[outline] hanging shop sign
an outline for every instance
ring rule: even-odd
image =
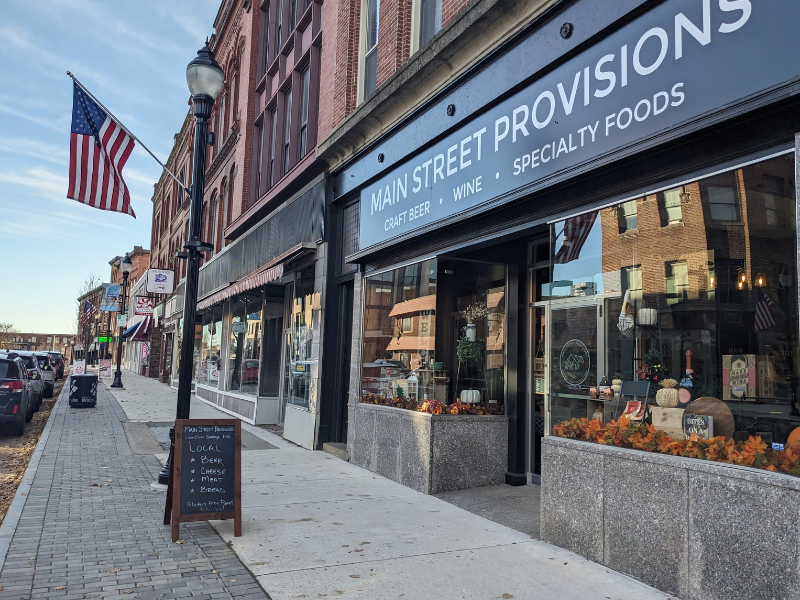
[[[135,315],[137,316],[141,315],[148,316],[153,316],[153,299],[145,297],[137,297],[136,302]]]
[[[170,270],[148,269],[147,274],[146,292],[152,293],[171,294],[174,288],[174,272]]]
[[[544,185],[556,175],[572,170],[673,128],[771,90],[786,89],[786,95],[797,93],[797,78],[800,73],[800,46],[795,39],[800,16],[800,3],[795,0],[774,0],[756,3],[749,0],[668,0],[641,16],[456,131],[363,190],[360,197],[359,249],[363,250],[439,221],[450,220],[521,188]]]
[[[120,284],[104,283],[103,286],[103,293],[100,310],[108,312],[117,312],[119,308],[118,304],[120,296]]]

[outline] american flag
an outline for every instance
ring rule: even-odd
[[[562,247],[559,249],[554,258],[554,263],[559,264],[563,264],[568,263],[579,258],[580,253],[589,235],[597,217],[598,212],[594,211],[567,219],[564,224]]]
[[[126,162],[134,147],[134,139],[123,127],[95,103],[79,85],[74,83],[74,93],[70,148],[69,188],[67,197],[99,209],[120,212],[135,216],[130,204],[130,195],[121,173]]]
[[[759,331],[771,327],[775,326],[776,323],[773,316],[772,311],[775,306],[771,298],[761,290],[759,289],[757,293],[757,300],[755,310],[755,331]]]
[[[89,321],[98,311],[97,307],[93,305],[87,300],[85,302],[83,310],[80,316],[79,323],[82,325],[88,323]]]

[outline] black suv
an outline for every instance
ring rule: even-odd
[[[7,359],[19,358],[22,362],[26,369],[28,379],[31,383],[32,391],[32,402],[35,411],[39,411],[42,401],[46,393],[46,385],[44,372],[39,365],[39,360],[34,352],[18,350],[0,350],[0,358],[9,358]]]
[[[10,354],[0,358],[0,422],[8,422],[12,424],[12,432],[20,436],[24,434],[25,423],[30,421],[34,412],[34,391],[26,366],[19,356]]]

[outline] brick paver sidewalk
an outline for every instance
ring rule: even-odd
[[[162,525],[165,495],[148,487],[158,466],[154,458],[132,454],[121,422],[125,417],[115,399],[100,385],[97,408],[69,409],[65,387],[51,418],[55,419],[0,576],[0,599],[61,598],[65,600],[92,598],[212,598],[261,599],[268,598],[226,543],[207,522],[181,525],[184,544],[171,544],[169,527]]]

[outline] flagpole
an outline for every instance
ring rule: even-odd
[[[129,129],[122,124],[120,120],[91,93],[69,70],[65,73],[91,98],[127,132],[134,140],[140,144],[143,149],[147,151],[156,162],[161,166],[163,170],[171,176],[188,197],[191,195],[189,191],[179,179],[157,158],[153,152],[142,143],[140,139],[133,134]]]

